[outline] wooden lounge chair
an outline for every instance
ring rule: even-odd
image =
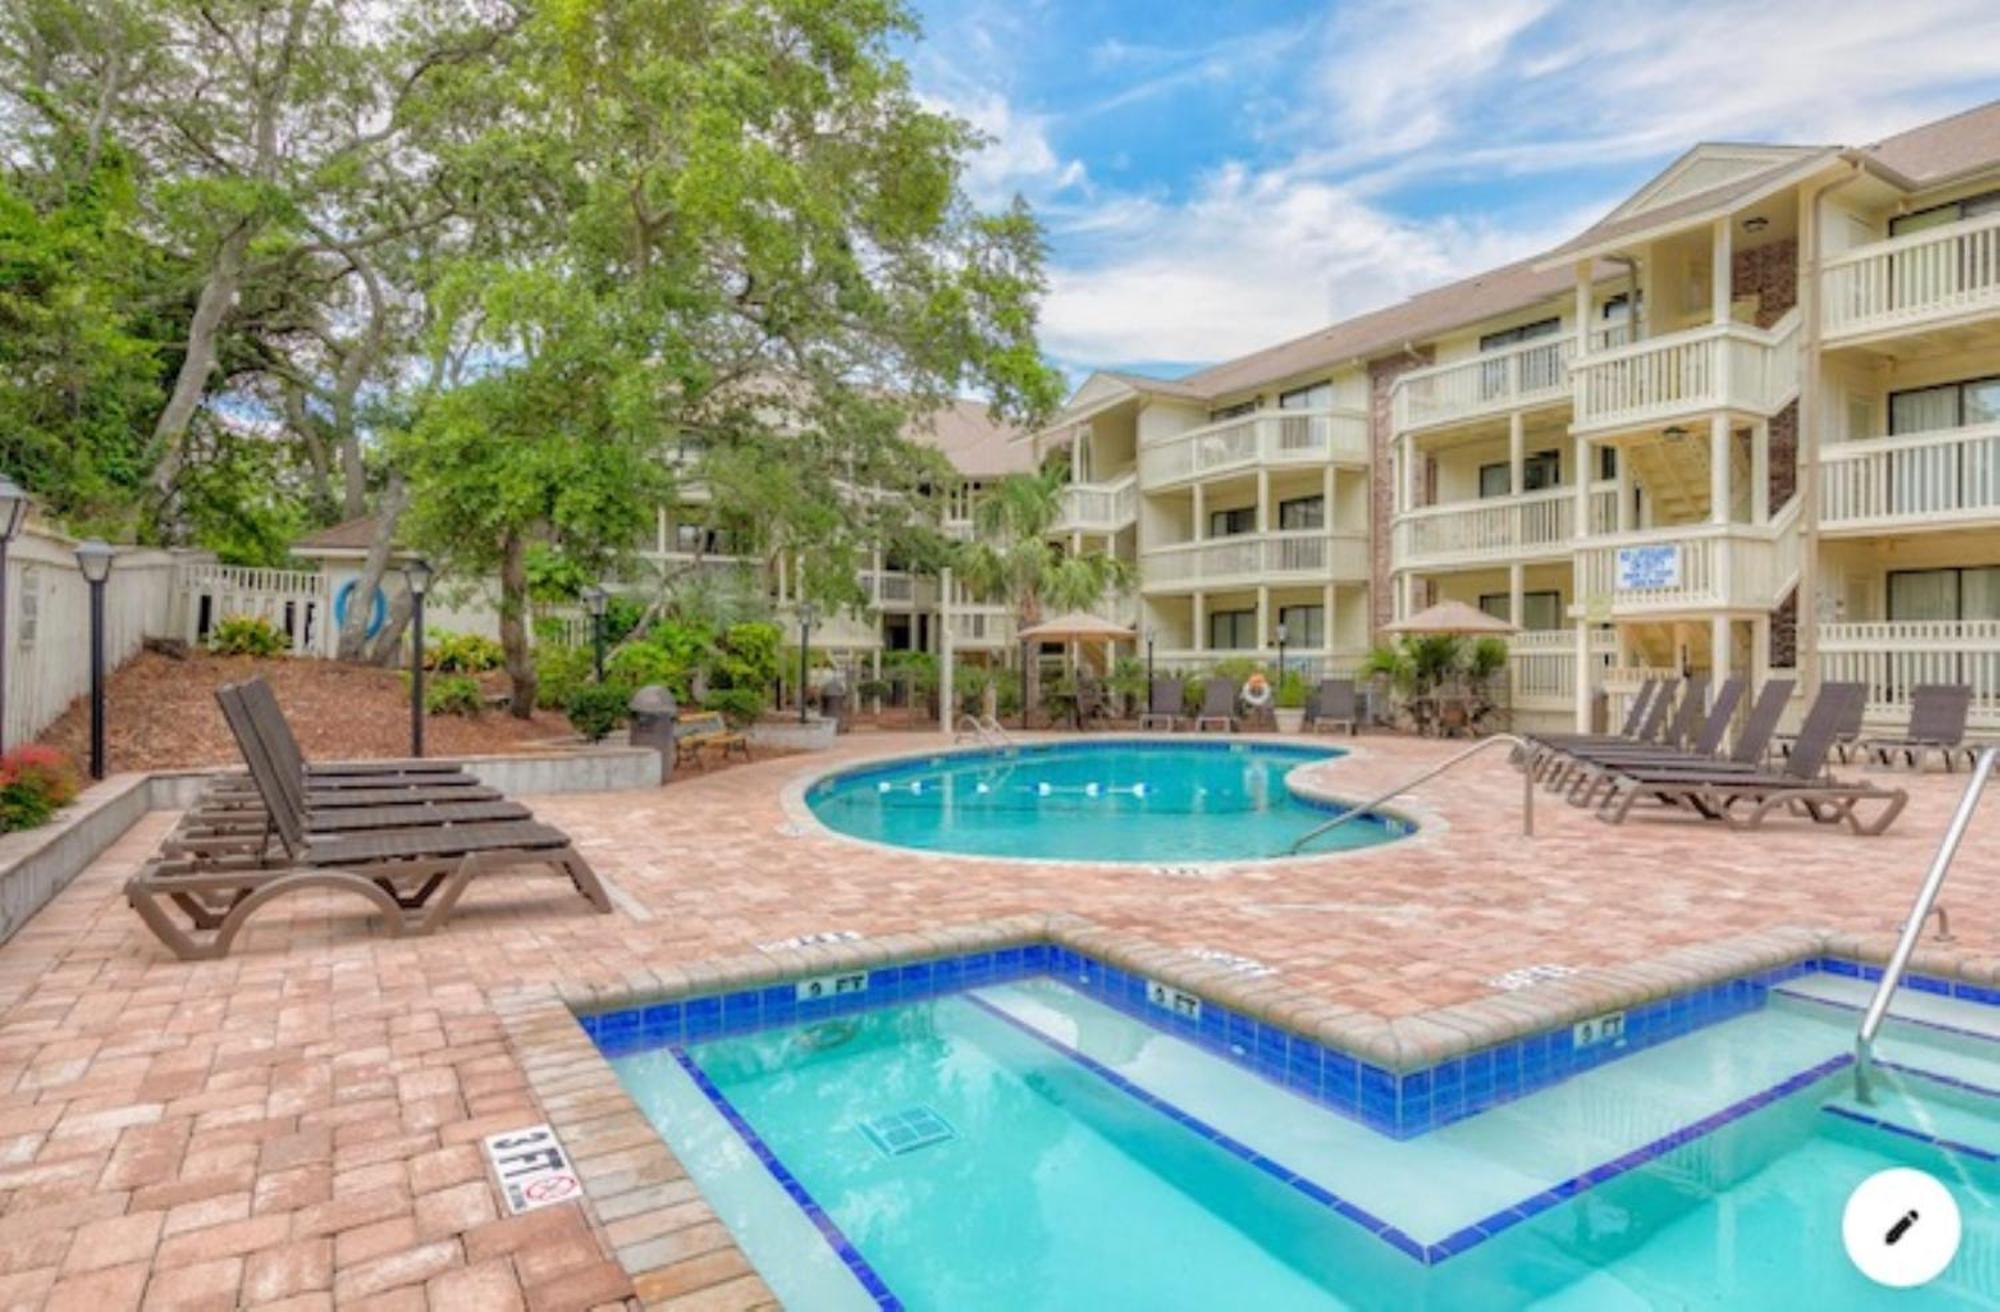
[[[1972,687],[1962,684],[1924,684],[1913,688],[1909,723],[1905,734],[1899,737],[1870,738],[1861,744],[1865,758],[1886,766],[1893,766],[1899,756],[1910,768],[1922,771],[1933,752],[1938,754],[1948,772],[1955,769],[1956,758],[1963,755],[1969,768],[1974,763],[1978,750],[1966,742],[1965,732],[1972,699]]]
[[[1326,731],[1344,727],[1350,737],[1358,733],[1359,714],[1355,681],[1351,678],[1324,678],[1320,683],[1310,725],[1316,731]]]
[[[1662,755],[1657,761],[1638,758],[1619,761],[1609,781],[1613,788],[1655,780],[1670,782],[1692,775],[1707,775],[1716,773],[1753,774],[1764,772],[1772,738],[1791,698],[1796,682],[1785,677],[1767,680],[1728,755],[1705,761],[1683,754],[1676,756]]]
[[[1566,769],[1564,763],[1572,752],[1630,742],[1658,744],[1665,729],[1674,700],[1672,687],[1666,681],[1648,681],[1655,686],[1650,700],[1646,700],[1644,684],[1638,701],[1646,701],[1644,714],[1634,735],[1570,734],[1544,736],[1536,740],[1535,750],[1526,763],[1526,768],[1539,779],[1549,782]],[[1628,712],[1627,725],[1634,716]]]
[[[1238,723],[1237,708],[1242,686],[1235,680],[1211,676],[1204,684],[1202,708],[1194,723],[1194,730],[1198,732],[1218,723],[1226,732],[1235,732]]]
[[[1661,730],[1657,713],[1648,716],[1648,722],[1654,729],[1654,734],[1637,743],[1620,740],[1585,740],[1570,744],[1544,773],[1543,780],[1552,790],[1563,791],[1575,787],[1581,778],[1595,778],[1597,773],[1589,768],[1603,756],[1627,753],[1686,756],[1686,749],[1706,711],[1708,676],[1695,676],[1685,680],[1678,708]]]
[[[1185,718],[1184,681],[1177,678],[1153,679],[1150,686],[1148,707],[1139,718],[1139,728],[1143,730],[1164,728],[1169,731],[1178,730]]]
[[[360,895],[382,912],[389,936],[430,933],[446,922],[471,880],[526,866],[548,866],[564,874],[598,912],[609,913],[610,903],[593,870],[562,831],[527,819],[312,834],[281,781],[268,744],[239,704],[237,721],[249,729],[243,741],[249,773],[260,793],[278,841],[275,850],[183,853],[156,857],[125,885],[127,901],[161,940],[184,961],[223,957],[254,912],[286,893],[314,889],[338,889]]]
[[[419,787],[474,786],[479,782],[455,762],[421,758],[407,758],[315,764],[307,760],[273,691],[262,678],[256,677],[234,686],[242,703],[271,752],[275,766],[303,780],[310,791],[321,792],[350,788],[377,788],[400,785]]]
[[[1863,738],[1863,727],[1866,705],[1865,694],[1861,697],[1842,704],[1842,718],[1833,726],[1831,746],[1827,750],[1845,764],[1851,761],[1853,753],[1860,748]],[[1797,734],[1778,734],[1774,739],[1773,751],[1782,759],[1789,756],[1793,750]]]
[[[1745,693],[1745,680],[1733,676],[1723,682],[1692,740],[1685,745],[1622,744],[1578,753],[1569,758],[1573,767],[1564,794],[1573,804],[1588,805],[1604,780],[1628,768],[1673,768],[1684,766],[1699,768],[1721,756],[1728,732]],[[1686,718],[1686,705],[1699,705],[1699,698],[1690,695],[1678,720]]]
[[[1908,792],[1861,781],[1839,781],[1824,772],[1840,726],[1848,722],[1851,706],[1865,698],[1865,686],[1857,683],[1825,684],[1796,737],[1783,771],[1708,769],[1648,772],[1625,779],[1595,814],[1603,821],[1621,824],[1639,797],[1649,797],[1744,830],[1758,827],[1772,814],[1782,811],[1803,814],[1820,824],[1844,824],[1855,834],[1870,836],[1886,831],[1908,802]],[[1862,807],[1880,805],[1872,818],[1863,818]]]
[[[726,761],[732,752],[739,754],[745,761],[751,759],[748,735],[739,731],[730,730],[719,712],[707,712],[683,718],[675,727],[674,740],[676,763],[689,763],[705,770],[703,752],[712,748]]]

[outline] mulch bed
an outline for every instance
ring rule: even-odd
[[[313,659],[229,657],[197,652],[178,659],[148,649],[117,670],[107,682],[106,767],[114,772],[239,763],[237,750],[213,696],[218,685],[261,675],[270,683],[310,758],[324,760],[405,757],[410,749],[409,690],[400,671]],[[531,720],[519,720],[502,710],[491,710],[475,718],[433,714],[426,723],[426,755],[442,757],[502,753],[571,736],[568,720],[558,712],[538,711]],[[88,754],[89,711],[86,697],[73,704],[40,738],[83,762]],[[482,676],[489,692],[505,692],[504,674]]]

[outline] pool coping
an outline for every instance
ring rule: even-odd
[[[1788,927],[1681,948],[1644,961],[1587,970],[1509,993],[1390,1019],[1299,995],[1277,975],[1254,977],[1071,913],[1033,914],[850,941],[770,949],[635,973],[615,981],[549,981],[495,993],[492,1002],[530,1087],[585,1183],[580,1207],[629,1276],[644,1307],[684,1311],[776,1308],[778,1302],[649,1120],[626,1093],[608,1059],[578,1021],[582,1014],[700,997],[820,975],[1038,944],[1063,947],[1188,992],[1402,1074],[1521,1037],[1750,975],[1831,956],[1866,966],[1887,961],[1894,937]],[[1927,946],[1911,963],[1920,975],[1987,991],[2000,985],[2000,959]]]
[[[805,799],[810,790],[825,780],[898,762],[1003,751],[991,744],[954,742],[922,750],[890,750],[831,763],[815,762],[788,778],[780,787],[779,806],[794,836],[822,837],[900,859],[927,858],[1001,866],[1037,866],[1125,871],[1148,875],[1222,877],[1241,869],[1282,869],[1369,852],[1388,844],[1287,855],[1169,863],[1113,861],[985,854],[903,846],[855,836],[825,825]],[[1326,746],[1342,754],[1326,760],[1303,761],[1286,772],[1283,781],[1290,792],[1313,807],[1350,807],[1354,799],[1334,790],[1341,781],[1321,779],[1320,774],[1376,759],[1357,735],[1349,736],[1261,733],[1206,734],[1115,731],[1098,734],[1031,734],[1003,746],[1026,747],[1116,743],[1183,744],[1195,741],[1287,747]],[[1393,838],[1394,845],[1432,845],[1450,831],[1450,822],[1430,804],[1403,796],[1392,806],[1376,806],[1371,812],[1413,825],[1413,831]],[[1363,797],[1380,792],[1379,785],[1361,789]]]

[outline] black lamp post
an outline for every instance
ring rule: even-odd
[[[101,540],[92,539],[81,544],[75,549],[75,559],[89,587],[90,641],[90,775],[95,780],[101,780],[105,774],[104,618],[104,591],[115,557],[113,549]]]
[[[10,480],[0,475],[0,751],[5,748],[6,676],[5,658],[8,644],[6,627],[8,618],[6,585],[7,557],[8,547],[25,523],[30,503],[26,493]]]
[[[1151,688],[1154,680],[1154,651],[1157,635],[1157,629],[1149,624],[1144,631],[1144,639],[1146,651],[1146,675],[1148,688],[1147,695],[1147,707],[1150,711]]]
[[[1287,639],[1287,625],[1281,621],[1275,626],[1274,635],[1277,652],[1277,687],[1282,688],[1285,674],[1285,651]]]
[[[422,758],[425,754],[425,652],[424,611],[426,594],[433,570],[420,556],[406,563],[403,570],[412,601],[411,625],[412,635],[411,658],[412,691],[411,710],[411,752],[413,757]]]
[[[816,606],[809,601],[802,601],[798,609],[798,616],[800,624],[800,656],[798,690],[799,721],[802,725],[808,722],[807,703],[807,686],[809,675],[809,634],[817,618]]]
[[[604,657],[605,653],[604,632],[604,620],[608,606],[609,593],[599,585],[592,585],[584,590],[583,597],[592,621],[592,638],[595,681],[601,685],[605,678]]]

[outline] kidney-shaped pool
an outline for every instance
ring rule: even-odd
[[[1295,767],[1344,755],[1339,749],[1258,742],[1099,740],[1035,745],[905,758],[839,772],[815,782],[806,792],[807,805],[827,828],[856,838],[915,849],[998,857],[1165,864],[1261,859],[1286,855],[1294,842],[1343,809],[1338,803],[1297,796],[1284,779]],[[1370,814],[1318,837],[1306,850],[1313,853],[1378,845],[1413,832],[1413,825],[1397,817]]]

